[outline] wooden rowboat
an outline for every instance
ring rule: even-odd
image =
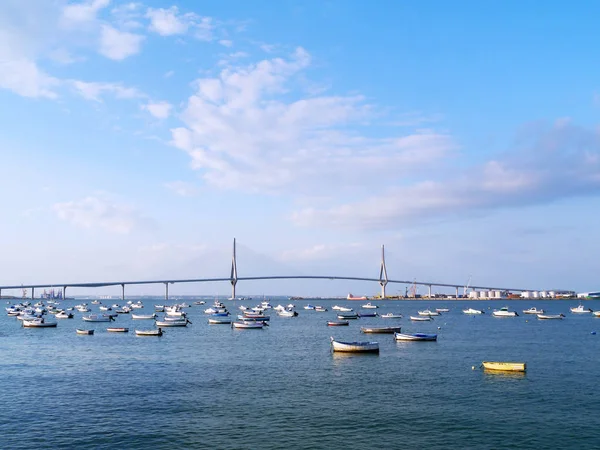
[[[405,341],[437,341],[437,335],[433,334],[415,333],[411,334],[395,333],[394,336],[396,340]]]
[[[147,330],[135,330],[135,334],[138,336],[159,336],[159,337],[163,335],[161,328],[157,328],[159,329]]]
[[[328,321],[327,324],[329,326],[348,326],[350,322],[346,321]]]
[[[337,341],[332,337],[330,337],[331,343],[332,348],[334,352],[366,353],[379,353],[379,346],[378,342],[345,342]]]
[[[382,334],[389,334],[398,333],[401,331],[401,327],[393,327],[389,326],[391,327],[361,327],[361,332],[365,333]]]
[[[486,370],[499,371],[524,372],[526,371],[526,363],[514,362],[493,362],[485,361],[481,363]]]
[[[76,329],[76,333],[80,335],[92,335],[94,334],[94,330],[93,329],[89,330],[80,329]]]
[[[561,320],[565,317],[562,313],[560,314],[549,315],[547,314],[537,314],[537,318],[541,320]]]

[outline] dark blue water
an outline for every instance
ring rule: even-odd
[[[350,323],[350,327],[326,327],[326,321],[334,318],[333,304],[345,304],[357,308],[362,302],[320,301],[330,312],[303,311],[306,301],[296,301],[300,317],[283,319],[271,312],[271,326],[264,330],[234,330],[226,325],[208,325],[203,310],[208,306],[194,306],[187,310],[192,324],[185,328],[168,328],[163,338],[135,337],[133,328],[149,328],[153,322],[132,320],[121,314],[113,325],[130,327],[130,334],[106,333],[107,323],[84,324],[78,312],[73,320],[60,320],[57,329],[23,329],[15,318],[0,315],[0,449],[62,448],[93,449],[123,448],[134,449],[209,448],[229,449],[282,448],[425,448],[432,449],[465,448],[491,449],[506,448],[600,448],[600,395],[598,388],[600,337],[600,318],[568,313],[576,301],[457,302],[397,301],[378,302],[380,314],[391,311],[405,314],[405,319],[364,318]],[[401,325],[406,332],[439,332],[439,341],[396,343],[391,335],[362,335],[360,325]],[[342,340],[379,340],[380,355],[339,355],[330,353],[329,335]],[[491,374],[471,369],[485,360],[524,361],[529,366],[526,375]],[[452,310],[430,323],[411,323],[407,316],[422,308],[447,306]],[[520,312],[534,305],[567,316],[564,321],[541,321]],[[522,314],[516,318],[491,318],[491,309],[506,305]],[[466,306],[480,307],[488,312],[484,317],[464,316],[461,311]],[[77,328],[96,328],[94,336],[75,335]],[[587,301],[585,306],[600,310],[600,302]],[[151,312],[153,301],[145,300],[145,312]],[[227,305],[237,312],[238,301]]]

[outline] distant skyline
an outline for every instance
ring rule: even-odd
[[[4,0],[0,5],[0,154],[1,161],[0,285],[118,280],[228,277],[233,237],[238,238],[238,276],[303,274],[378,277],[381,244],[385,244],[389,278],[451,283],[517,286],[530,289],[598,291],[600,240],[595,229],[600,181],[600,69],[596,61],[598,2],[584,1],[568,7],[553,1],[541,8],[523,3],[355,1],[331,0],[233,1]],[[311,296],[375,295],[380,287],[372,283],[297,281],[240,283],[238,292]],[[229,295],[230,285],[174,285],[172,294]],[[162,287],[129,287],[129,293],[161,294]],[[119,288],[106,289],[97,295],[118,294]],[[404,292],[404,287],[389,287],[389,294]]]

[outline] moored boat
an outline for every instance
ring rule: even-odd
[[[535,307],[531,307],[531,308],[524,310],[523,311],[524,314],[544,314],[544,310],[542,309],[538,309]]]
[[[581,304],[580,304],[576,307],[571,307],[570,309],[571,313],[581,314],[584,313],[590,313],[594,311],[590,310],[592,309],[586,308]]]
[[[437,334],[411,333],[413,334],[402,333],[396,332],[398,333],[394,333],[395,340],[406,341],[437,341]]]
[[[361,327],[361,331],[362,333],[383,334],[389,334],[398,333],[401,331],[401,327]]]
[[[156,321],[155,324],[159,327],[187,327],[187,323],[191,323],[189,320],[185,319],[183,320],[172,320]]]
[[[93,329],[89,330],[80,329],[76,329],[76,334],[83,335],[92,335],[94,334],[94,330]]]
[[[104,314],[100,315],[94,314],[86,316],[83,316],[82,319],[87,322],[109,322],[115,320],[112,316]]]
[[[315,311],[320,312],[326,312],[328,311],[327,308],[326,308],[322,306],[315,306]]]
[[[208,319],[208,323],[211,324],[231,324],[232,320],[230,317],[211,317]]]
[[[134,320],[152,320],[156,318],[157,316],[155,313],[153,314],[148,314],[144,315],[140,314],[132,314],[131,317]]]
[[[57,327],[57,322],[46,322],[44,318],[33,318],[35,319],[27,320],[23,320],[22,322],[22,326],[28,328],[42,328]]]
[[[380,307],[376,305],[374,305],[369,302],[369,303],[363,305],[360,307],[367,309],[376,309]]]
[[[68,313],[63,311],[56,314],[55,315],[56,318],[59,319],[71,319],[74,317],[73,313]]]
[[[349,320],[358,319],[359,316],[358,315],[353,313],[354,314],[338,314],[337,317],[338,319],[343,320]]]
[[[503,307],[499,310],[495,310],[492,312],[492,316],[497,317],[517,317],[518,315],[516,311],[510,311],[507,307]]]
[[[401,314],[397,314],[390,312],[391,313],[387,313],[380,316],[382,318],[394,318],[399,319],[403,317]]]
[[[232,327],[238,329],[263,329],[266,323],[258,321],[254,321],[252,322],[234,322],[232,323]]]
[[[327,324],[329,326],[347,326],[349,325],[349,321],[328,321]]]
[[[436,312],[442,313],[447,312],[451,311],[450,310],[449,308],[436,308]]]
[[[485,311],[472,308],[468,308],[468,309],[463,310],[463,313],[469,315],[476,315],[485,314]]]
[[[560,314],[549,315],[547,314],[537,314],[537,318],[541,320],[560,320],[564,318],[565,317],[562,313]]]
[[[522,372],[526,372],[526,363],[516,362],[493,362],[485,361],[481,363],[485,369],[495,371],[501,371]]]
[[[108,327],[107,330],[107,332],[123,332],[125,333],[129,331],[129,328],[123,327]]]
[[[411,321],[431,321],[434,319],[430,316],[410,316]]]
[[[379,346],[378,342],[347,342],[337,341],[332,337],[330,337],[331,343],[332,348],[334,352],[340,352],[363,353],[379,353]]]
[[[436,311],[432,311],[428,309],[427,310],[419,311],[418,312],[419,315],[422,316],[439,316],[440,314],[440,313]]]
[[[161,328],[157,328],[159,329],[143,330],[135,330],[135,334],[138,336],[162,336],[163,332]]]
[[[362,318],[363,317],[376,317],[379,315],[375,312],[360,312],[362,313],[358,313],[357,315]]]

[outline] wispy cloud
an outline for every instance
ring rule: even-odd
[[[361,95],[343,96],[319,96],[288,101],[283,99],[297,96],[298,86],[296,76],[311,65],[311,57],[304,49],[299,48],[286,59],[280,58],[265,59],[254,64],[228,67],[222,70],[218,77],[197,79],[196,92],[189,99],[181,116],[185,126],[172,129],[172,144],[190,154],[192,167],[202,172],[202,178],[209,184],[218,188],[270,192],[319,190],[326,186],[350,187],[364,185],[383,178],[390,180],[407,171],[417,169],[420,164],[439,161],[458,147],[451,136],[430,130],[423,130],[410,134],[373,138],[348,129],[361,130],[373,115],[373,108]]]
[[[141,106],[142,110],[146,110],[153,116],[158,119],[164,119],[168,118],[170,114],[173,107],[170,103],[163,101],[159,102],[150,102],[146,104]]]
[[[163,185],[170,190],[178,195],[185,197],[190,197],[194,196],[198,194],[199,190],[197,186],[191,183],[182,181],[175,181],[169,182]]]
[[[466,215],[499,208],[516,208],[529,205],[546,203],[565,198],[600,194],[600,133],[560,120],[553,124],[529,128],[520,134],[517,147],[503,156],[461,172],[455,172],[452,177],[443,180],[418,182],[412,185],[392,188],[382,195],[369,197],[356,202],[341,204],[324,209],[318,208],[306,208],[292,214],[292,220],[299,225],[372,229],[373,228],[393,229],[402,224],[410,224]]]
[[[116,202],[105,195],[92,195],[79,200],[53,204],[53,209],[59,218],[81,228],[89,229],[98,228],[114,233],[127,234],[137,228],[147,226],[149,222],[148,218],[143,217],[141,213],[129,205]]]

